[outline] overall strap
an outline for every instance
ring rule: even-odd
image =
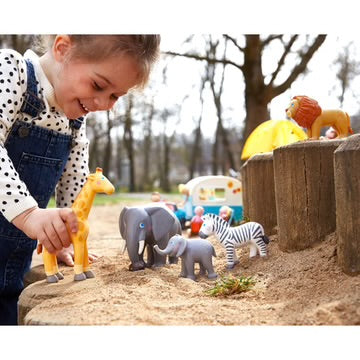
[[[80,129],[81,125],[82,126],[84,119],[84,117],[80,117],[76,119],[70,121],[70,126],[71,128],[76,130]]]
[[[27,66],[27,89],[25,93],[23,103],[21,109],[21,111],[28,114],[33,117],[37,117],[41,111],[45,110],[45,105],[42,99],[38,97],[36,80],[35,73],[33,65],[30,61],[26,59],[25,61]]]

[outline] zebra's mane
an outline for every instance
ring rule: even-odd
[[[207,217],[213,221],[215,225],[215,229],[216,227],[217,229],[220,227],[224,228],[225,227],[226,229],[230,227],[229,223],[225,220],[219,216],[215,214],[211,213],[207,213],[209,214],[205,214],[204,217]]]

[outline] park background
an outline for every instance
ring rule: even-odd
[[[150,2],[136,1],[127,4],[111,1],[103,1],[104,6],[99,6],[93,1],[62,1],[60,6],[45,6],[39,1],[26,2],[21,0],[17,2],[16,16],[3,16],[1,24],[2,33],[7,34],[57,33],[61,28],[62,32],[91,33],[97,32],[116,33],[122,32],[131,33],[151,32],[162,33],[164,40],[166,35],[203,34],[260,34],[316,34],[325,33],[336,37],[340,35],[351,40],[355,39],[354,27],[357,22],[358,15],[353,6],[355,2],[346,0],[339,3],[304,1],[300,3],[290,3],[282,0],[267,2],[260,1],[244,2],[225,0],[220,3],[213,1],[183,1],[178,3],[156,0]],[[140,338],[144,349],[153,346],[154,340],[168,338],[175,335],[186,336],[186,348],[194,355],[213,359],[225,356],[230,353],[234,356],[282,358],[325,357],[329,358],[352,357],[356,352],[355,347],[358,331],[353,327],[342,328],[336,327],[292,327],[274,327],[268,328],[246,327],[206,328],[192,327],[183,329],[175,328],[132,327],[120,328],[81,327],[81,333],[77,327],[49,329],[29,327],[25,329],[7,329],[3,349],[5,354],[13,354],[15,348],[17,353],[32,358],[41,358],[44,353],[54,348],[51,340],[55,335],[57,339],[62,339],[62,345],[58,344],[56,352],[51,351],[53,359],[60,359],[68,354],[87,355],[88,358],[115,357],[131,353],[131,349],[136,349]],[[14,3],[2,3],[2,14],[14,14]],[[174,352],[169,343],[164,349],[174,358],[183,358],[184,351]],[[80,339],[91,346],[79,347],[72,339]],[[146,355],[151,358],[159,358],[159,354],[150,353]],[[22,331],[22,346],[19,347],[19,331]],[[261,345],[256,347],[257,340],[261,338]],[[317,97],[320,103],[324,103],[325,99]],[[326,94],[330,87],[321,90]],[[329,63],[326,59],[325,71]],[[209,339],[214,339],[210,346]],[[313,90],[321,88],[317,85]]]
[[[87,131],[90,142],[90,171],[100,166],[119,191],[126,192],[148,192],[157,190],[163,193],[176,192],[178,183],[185,183],[194,177],[204,175],[229,175],[239,171],[242,164],[241,153],[244,143],[252,131],[261,123],[270,119],[286,119],[285,109],[294,95],[307,95],[316,99],[323,109],[342,108],[350,114],[352,126],[356,134],[360,129],[360,40],[357,36],[342,35],[276,34],[172,34],[164,33],[162,37],[160,62],[155,66],[148,87],[143,91],[133,91],[120,99],[111,111],[93,113],[88,116]],[[0,46],[12,48],[22,53],[28,48],[36,49],[37,36],[32,34],[0,34]]]

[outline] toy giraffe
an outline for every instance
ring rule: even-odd
[[[94,273],[89,268],[87,241],[89,231],[88,218],[96,193],[101,193],[112,194],[115,190],[114,186],[111,183],[103,174],[101,168],[96,168],[96,172],[89,175],[87,180],[71,207],[77,216],[78,224],[78,230],[75,234],[68,229],[69,234],[74,247],[74,269],[75,275],[73,279],[77,281],[95,277]],[[57,255],[49,253],[44,247],[43,252],[43,261],[47,278],[47,282],[54,283],[64,278],[58,268],[56,256]]]

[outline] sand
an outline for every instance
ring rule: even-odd
[[[321,242],[308,249],[291,253],[285,253],[279,249],[277,235],[270,236],[269,253],[267,259],[256,258],[250,261],[248,246],[237,250],[240,262],[232,271],[226,270],[225,251],[213,237],[209,239],[216,249],[217,257],[213,259],[215,270],[220,276],[251,276],[256,282],[252,290],[224,298],[210,296],[205,292],[215,285],[214,281],[201,277],[196,282],[189,279],[180,278],[180,263],[159,268],[133,272],[127,270],[130,262],[126,252],[122,253],[123,244],[118,229],[118,219],[122,206],[117,205],[93,207],[90,217],[90,224],[89,250],[101,256],[92,266],[97,278],[79,282],[73,282],[72,268],[64,268],[65,279],[57,284],[47,284],[43,279],[29,286],[22,296],[22,302],[30,305],[31,309],[26,316],[25,323],[29,324],[72,325],[247,325],[360,325],[360,276],[351,277],[343,273],[337,264],[336,247],[336,233],[330,234]],[[42,261],[35,256],[34,266]]]

